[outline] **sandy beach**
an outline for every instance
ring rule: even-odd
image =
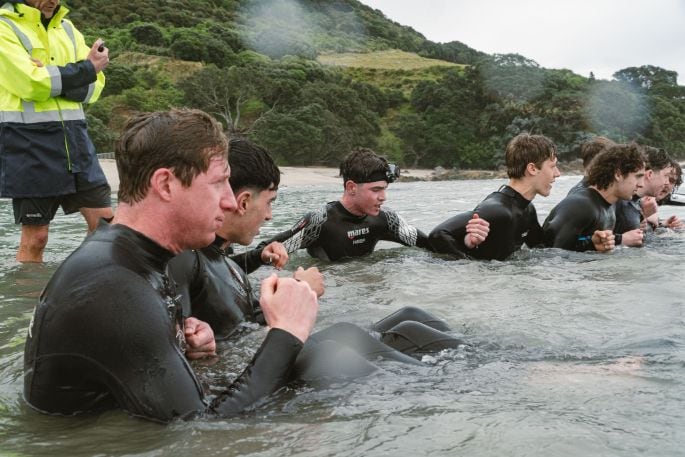
[[[330,167],[291,167],[285,166],[279,167],[282,173],[280,186],[284,187],[289,186],[305,186],[325,184],[340,184],[339,169]],[[113,192],[118,191],[119,181],[115,161],[111,159],[100,159],[100,163],[104,171]],[[408,170],[402,170],[402,175],[419,179],[425,179],[429,177],[434,173],[433,170],[413,169]]]

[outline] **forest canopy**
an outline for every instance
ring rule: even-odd
[[[387,19],[382,13],[354,0],[173,0],[162,2],[134,2],[118,0],[66,0],[71,18],[90,42],[99,36],[106,40],[112,62],[106,70],[107,84],[102,98],[88,109],[90,130],[99,152],[109,152],[127,117],[135,112],[167,109],[177,105],[204,109],[222,122],[230,134],[249,137],[271,151],[281,165],[338,165],[340,158],[356,146],[370,147],[403,165],[424,167],[491,168],[501,167],[504,145],[513,136],[523,131],[547,135],[556,142],[562,161],[577,158],[579,144],[596,134],[621,142],[634,141],[664,148],[679,158],[685,154],[685,87],[678,85],[676,72],[648,65],[618,69],[611,80],[596,80],[562,69],[547,69],[519,54],[487,55],[459,42],[433,43],[416,31]]]

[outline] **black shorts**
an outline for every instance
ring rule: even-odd
[[[111,189],[108,183],[99,186],[84,190],[71,194],[53,197],[33,198],[16,198],[12,199],[15,222],[16,224],[33,225],[48,225],[55,215],[59,207],[62,207],[64,214],[70,214],[78,211],[82,208],[107,208],[111,207]]]

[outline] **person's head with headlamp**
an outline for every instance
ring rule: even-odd
[[[386,191],[388,184],[395,181],[400,175],[400,167],[390,163],[383,157],[378,155],[368,148],[357,148],[346,156],[340,166],[340,174],[343,179],[344,191],[341,203],[350,213],[361,216],[366,215],[377,216],[381,208],[386,199]]]

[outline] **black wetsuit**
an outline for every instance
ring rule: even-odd
[[[436,226],[430,234],[429,239],[434,251],[442,253],[447,253],[459,256],[463,253],[478,259],[491,259],[504,260],[521,247],[524,242],[531,248],[542,244],[542,232],[534,205],[513,189],[506,185],[488,196],[472,211],[466,212],[453,217]],[[463,242],[466,235],[466,225],[475,212],[489,223],[490,230],[485,241],[473,249],[468,249]]]
[[[641,219],[641,211],[639,205],[639,198],[637,198],[638,202],[636,207],[634,197],[632,202],[630,201],[619,200],[614,205],[616,216],[616,222],[614,227],[615,241],[616,246],[622,244],[622,234],[633,229],[639,228]],[[588,179],[585,175],[580,182],[579,182],[570,189],[567,195],[571,195],[589,186]],[[634,211],[637,207],[637,213]]]
[[[174,285],[166,273],[167,263],[174,255],[143,235],[125,226],[103,223],[58,268],[41,296],[29,329],[25,350],[24,395],[29,404],[41,411],[49,413],[72,414],[121,407],[133,415],[164,422],[180,417],[187,418],[201,414],[226,417],[239,413],[286,384],[303,345],[296,337],[280,329],[272,329],[248,366],[235,382],[214,398],[206,397],[182,350],[181,309]]]
[[[317,211],[307,213],[290,229],[275,236],[267,242],[278,241],[283,243],[289,253],[305,247],[311,256],[324,260],[335,261],[345,257],[356,257],[371,254],[379,240],[391,241],[408,246],[429,247],[426,235],[407,223],[394,211],[382,208],[378,216],[357,216],[347,211],[339,201],[329,203]]]
[[[343,322],[333,325],[310,336],[297,360],[295,378],[310,380],[322,377],[352,377],[360,373],[366,374],[367,364],[354,361],[354,355],[369,360],[378,357],[412,363],[417,362],[405,354],[421,353],[456,347],[463,343],[460,339],[444,333],[450,329],[444,322],[427,312],[415,307],[404,307],[374,325],[373,329],[381,334],[381,341],[373,337],[365,330],[353,324]],[[169,263],[169,269],[176,283],[185,314],[194,316],[210,324],[217,339],[227,338],[240,327],[240,323],[247,320],[264,325],[264,319],[246,273],[228,256],[233,251],[220,248],[226,241],[218,236],[213,244],[203,249],[181,253]],[[256,255],[249,252],[241,260],[252,258],[252,266],[256,265]],[[342,362],[339,355],[346,348],[354,353],[344,353]],[[337,366],[321,367],[327,363],[325,359]],[[336,345],[328,344],[318,347],[322,342],[332,342]],[[358,371],[357,364],[365,368]]]
[[[599,192],[592,188],[587,187],[569,195],[554,207],[543,224],[544,239],[546,246],[581,252],[595,249],[591,237],[596,230],[613,230],[615,222],[615,214],[613,206],[604,199]]]
[[[245,321],[256,322],[264,326],[265,321],[257,300],[251,292],[251,285],[244,270],[227,255],[230,251],[224,251],[221,246],[227,241],[217,236],[215,242],[209,247],[194,251],[184,251],[169,262],[170,273],[177,283],[178,294],[180,294],[185,316],[193,316],[208,323],[212,328],[217,340],[226,339],[239,328],[240,323]]]
[[[450,329],[443,321],[420,309],[412,307],[405,307],[376,324],[373,329],[381,334],[380,341],[358,326],[348,323],[335,324],[310,336],[297,360],[294,378],[311,381],[321,378],[350,378],[367,373],[376,368],[365,361],[378,357],[410,363],[418,363],[405,354],[421,353],[457,347],[462,343],[460,339],[442,332]],[[185,312],[209,323],[218,339],[228,337],[240,327],[240,323],[249,320],[264,325],[264,319],[245,272],[227,255],[232,251],[220,249],[226,241],[218,237],[212,245],[201,250],[184,252],[170,262],[170,271],[178,286]]]
[[[640,197],[636,195],[630,200],[620,200],[614,203],[616,219],[614,230],[614,234],[622,234],[629,231],[640,228],[640,224],[642,219],[642,213],[640,205]]]
[[[588,180],[587,176],[582,176],[584,177],[569,190],[567,195],[570,195],[579,191],[579,190],[587,188],[589,184],[588,185]]]

